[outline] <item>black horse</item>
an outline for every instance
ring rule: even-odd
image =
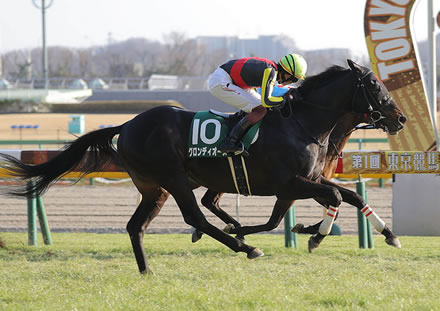
[[[38,165],[27,165],[3,154],[8,163],[4,166],[13,174],[26,180],[34,178],[33,188],[24,186],[14,194],[28,196],[41,194],[56,180],[71,170],[80,168],[85,173],[93,171],[111,160],[119,162],[127,171],[142,196],[142,200],[127,225],[138,267],[141,273],[149,272],[143,241],[144,233],[167,199],[172,194],[183,215],[184,221],[224,244],[236,252],[245,252],[250,259],[264,255],[261,251],[229,235],[208,222],[199,207],[192,190],[201,185],[218,192],[237,193],[230,175],[228,161],[223,158],[187,158],[188,137],[194,112],[168,106],[152,109],[140,114],[122,125],[90,132],[73,141],[65,150],[49,161]],[[347,113],[364,113],[376,121],[376,126],[384,129],[393,135],[402,129],[405,118],[383,86],[373,87],[379,83],[371,72],[349,60],[350,69],[334,67],[306,81],[301,87],[301,94],[308,105],[297,105],[288,119],[276,111],[269,111],[260,127],[259,138],[251,148],[246,163],[252,194],[266,196],[276,195],[279,200],[291,200],[313,198],[328,206],[339,206],[343,197],[337,186],[322,182],[321,175],[327,151],[329,136],[338,120]],[[112,143],[113,137],[119,134],[116,151]]]
[[[231,234],[236,234],[236,238],[244,240],[244,235],[266,231],[270,231],[278,227],[287,212],[295,201],[285,200],[277,200],[271,215],[265,224],[252,226],[243,226],[235,219],[220,207],[220,200],[223,194],[208,189],[201,200],[202,205],[208,209],[226,224],[224,231]],[[374,120],[369,119],[369,115],[362,113],[355,113],[346,115],[338,121],[330,136],[324,167],[322,174],[323,178],[330,179],[334,175],[340,155],[352,133],[357,130],[363,128],[369,128],[373,125],[363,126],[358,125],[362,123],[374,123]],[[291,231],[303,234],[318,234],[309,240],[309,252],[318,247],[324,236],[319,234],[319,228],[323,220],[312,225],[306,226],[302,224],[297,224]],[[386,238],[386,243],[393,246],[400,247],[400,242],[387,226],[381,232]],[[350,199],[354,206],[361,210],[366,206],[365,200],[360,196],[353,192],[348,192]],[[192,242],[196,242],[202,237],[203,232],[195,228],[192,233]],[[297,102],[296,104],[302,104]]]

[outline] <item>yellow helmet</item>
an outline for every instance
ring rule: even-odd
[[[289,54],[281,58],[280,62],[279,62],[282,68],[288,73],[301,80],[303,80],[306,78],[307,64],[305,60],[301,55],[295,54]]]

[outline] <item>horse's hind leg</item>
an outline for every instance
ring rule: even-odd
[[[262,256],[264,254],[258,249],[248,245],[230,236],[221,230],[217,228],[208,222],[198,206],[196,199],[193,193],[187,178],[182,174],[168,179],[168,182],[165,182],[163,186],[169,191],[174,198],[187,224],[198,229],[232,249],[233,251],[237,252],[241,251],[247,253],[247,257],[251,259]]]
[[[225,223],[228,224],[232,224],[237,227],[241,224],[237,221],[219,206],[219,202],[221,197],[222,197],[223,193],[219,192],[216,192],[208,189],[204,196],[202,197],[201,201],[202,205],[209,209],[209,210],[219,218]]]
[[[226,224],[230,224],[235,227],[239,227],[242,225],[237,221],[219,206],[219,202],[221,197],[222,197],[223,193],[213,191],[208,189],[204,195],[201,200],[202,205],[204,206],[219,218]],[[203,236],[203,232],[195,228],[192,234],[192,242],[198,241]]]
[[[281,189],[277,195],[277,200],[269,220],[265,225],[251,226],[244,226],[230,231],[230,233],[236,233],[240,235],[245,235],[265,231],[270,231],[277,227],[295,200],[300,199],[313,198],[316,193],[317,193],[327,200],[324,202],[329,205],[339,206],[342,200],[342,198],[338,191],[333,187],[329,187],[307,179],[303,177],[297,176],[296,178],[291,180],[291,182]]]
[[[262,225],[248,226],[244,226],[236,228],[230,228],[227,233],[233,233],[239,236],[244,236],[250,234],[266,231],[270,231],[274,229],[278,226],[285,215],[291,206],[292,206],[293,200],[285,200],[277,199],[271,215],[267,223]]]
[[[140,203],[128,223],[126,227],[129,234],[139,271],[142,273],[152,273],[148,266],[143,241],[144,234],[148,226],[151,222],[158,214],[160,210],[169,196],[169,193],[163,189],[157,186],[153,187],[142,187],[140,190],[142,194],[142,198]]]

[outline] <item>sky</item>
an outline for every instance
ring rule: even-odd
[[[53,0],[52,4],[46,12],[46,41],[48,46],[60,45],[72,47],[84,47],[107,44],[110,35],[112,40],[119,41],[134,37],[140,37],[162,41],[165,35],[174,32],[180,32],[191,38],[198,36],[238,36],[242,38],[254,38],[260,35],[269,35],[284,34],[294,39],[298,48],[305,50],[328,48],[349,48],[356,52],[367,54],[364,36],[363,21],[365,0],[295,0],[285,1],[239,0],[235,1],[219,0]],[[0,53],[16,49],[40,47],[42,41],[41,10],[35,7],[34,3],[41,4],[42,0],[0,0]],[[426,18],[427,14],[426,4],[427,0],[419,0],[415,10],[415,41],[425,40],[427,36]],[[440,0],[434,0],[434,13],[440,11]]]

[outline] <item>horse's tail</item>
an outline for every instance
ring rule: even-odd
[[[15,189],[7,191],[10,194],[20,196],[30,196],[35,197],[40,195],[45,192],[50,185],[66,174],[75,169],[81,172],[81,177],[102,167],[109,163],[109,160],[118,160],[117,152],[113,145],[113,137],[121,132],[122,125],[115,127],[106,128],[90,132],[67,144],[64,150],[56,156],[48,161],[37,165],[29,165],[24,163],[10,155],[0,154],[4,163],[0,165],[9,172],[8,174],[26,181],[31,180],[34,182],[22,185]]]

